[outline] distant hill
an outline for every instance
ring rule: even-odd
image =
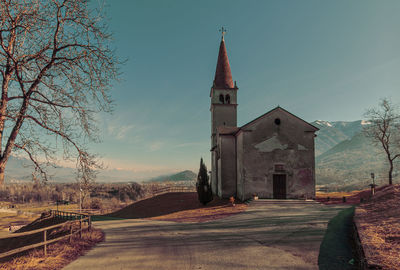
[[[380,148],[373,145],[369,139],[365,137],[362,133],[358,133],[349,140],[344,140],[316,158],[316,176],[318,184],[331,184],[365,186],[371,182],[370,174],[371,172],[375,173],[379,179],[386,178],[386,171],[387,167],[385,158]]]
[[[116,183],[137,182],[141,182],[154,176],[154,172],[132,172],[131,170],[113,169],[103,169],[105,170],[100,170],[96,178],[95,182]],[[31,161],[22,157],[11,156],[7,164],[6,169],[5,179],[7,183],[29,182],[32,181],[32,172],[34,168]],[[48,180],[52,183],[67,183],[76,182],[76,169],[67,167],[56,166],[48,168]]]
[[[371,183],[370,173],[375,172],[377,184],[387,183],[387,163],[383,151],[379,146],[375,146],[370,139],[366,138],[362,132],[363,126],[370,124],[362,120],[357,121],[347,122],[342,121],[332,122],[318,120],[311,123],[321,129],[317,133],[315,144],[316,152],[316,182],[320,185],[327,185],[331,187],[342,189],[365,188]],[[398,173],[395,167],[394,176]]]
[[[315,142],[315,151],[316,157],[327,151],[342,141],[351,139],[355,135],[361,132],[364,125],[369,124],[366,122],[361,120],[349,122],[340,121],[331,122],[327,121],[318,120],[311,123],[312,124],[320,129],[317,133],[317,136]]]
[[[147,181],[148,182],[162,182],[169,181],[173,182],[180,181],[192,181],[196,179],[197,177],[197,173],[196,175],[193,171],[187,170],[174,174],[169,175],[165,175],[153,178]]]

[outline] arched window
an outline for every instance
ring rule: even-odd
[[[230,104],[230,96],[228,93],[225,97],[225,100],[227,104]]]
[[[220,94],[219,99],[222,104],[224,104],[224,98],[223,94]]]

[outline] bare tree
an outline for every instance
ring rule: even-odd
[[[1,78],[0,123],[0,186],[4,181],[4,174],[7,162],[12,152],[22,152],[33,162],[36,174],[46,181],[46,168],[59,157],[69,160],[76,160],[78,178],[84,182],[93,179],[95,169],[100,167],[95,155],[89,153],[86,144],[92,141],[98,141],[95,117],[95,113],[102,111],[110,111],[110,98],[108,94],[112,81],[118,77],[117,67],[119,63],[109,43],[110,37],[101,10],[90,8],[88,0],[0,0],[0,66]]]
[[[394,160],[400,156],[399,142],[399,138],[400,116],[395,107],[389,99],[385,98],[379,103],[379,107],[370,109],[364,114],[365,117],[370,124],[365,126],[363,131],[367,137],[371,138],[374,144],[382,147],[386,155],[389,166],[389,170],[388,174],[389,180],[389,184],[392,185],[392,176],[394,165],[393,167]]]

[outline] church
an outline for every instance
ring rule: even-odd
[[[278,106],[255,119],[240,127],[237,126],[237,93],[239,89],[232,78],[223,32],[220,44],[215,76],[210,93],[211,103],[210,109],[211,113],[211,187],[214,195],[223,198],[228,198],[232,196],[243,201],[254,197],[276,199],[310,199],[315,197],[315,161],[314,142],[316,127]]]

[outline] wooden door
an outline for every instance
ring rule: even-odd
[[[286,199],[286,175],[282,174],[274,174],[273,177],[273,198],[276,199]]]

